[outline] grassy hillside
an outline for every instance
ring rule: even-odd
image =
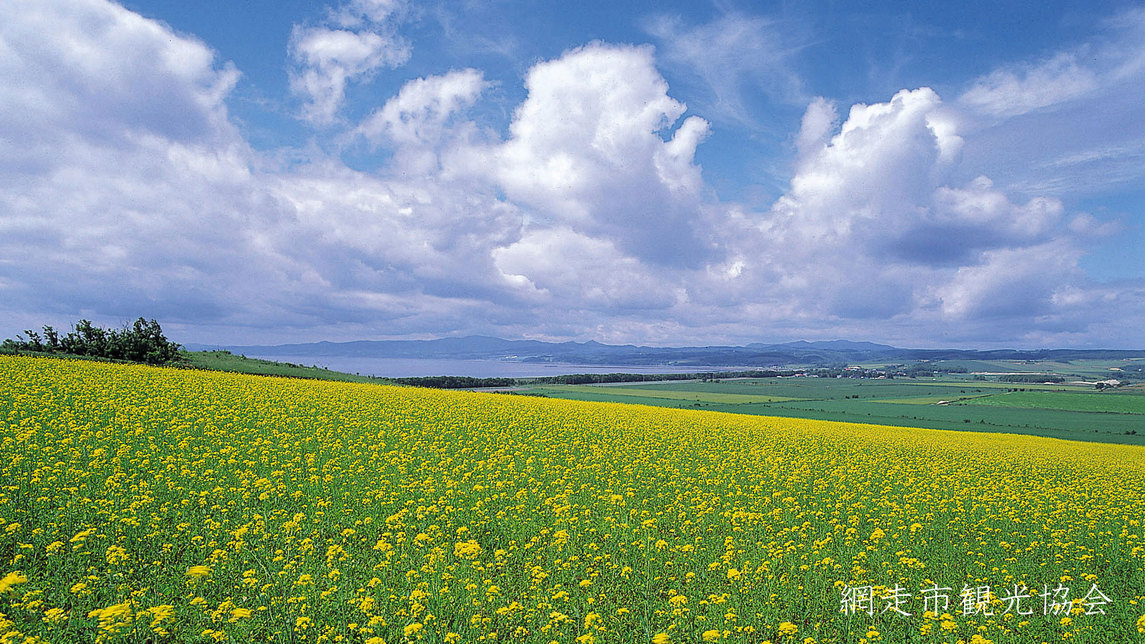
[[[183,353],[190,367],[200,369],[248,374],[362,383],[382,383],[389,381],[384,378],[349,374],[318,367],[250,358],[225,351],[189,351]]]

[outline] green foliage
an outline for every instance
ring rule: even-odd
[[[62,336],[50,326],[42,326],[42,335],[32,330],[25,330],[23,335],[18,334],[16,340],[6,339],[0,346],[0,351],[13,352],[67,355],[109,359],[158,365],[173,365],[181,362],[180,345],[165,338],[158,322],[140,317],[134,323],[119,330],[96,327],[88,320],[81,320],[73,326],[73,331]]]

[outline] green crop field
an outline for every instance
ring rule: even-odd
[[[873,423],[893,426],[1038,435],[1073,440],[1145,444],[1145,417],[1141,412],[1145,397],[1137,388],[1095,393],[1092,385],[1005,383],[970,380],[960,375],[938,379],[849,379],[793,378],[741,379],[710,382],[686,381],[626,385],[622,387],[586,385],[549,385],[525,388],[525,392],[559,398],[695,409],[757,415]]]
[[[968,400],[966,404],[1075,411],[1108,412],[1135,414],[1145,414],[1145,395],[1134,392],[1083,393],[1033,392],[1027,391],[992,395]]]

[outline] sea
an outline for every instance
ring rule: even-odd
[[[396,378],[434,376],[467,376],[483,378],[501,377],[506,378],[526,378],[590,373],[594,374],[617,373],[649,374],[719,372],[744,369],[744,367],[723,367],[666,365],[652,366],[613,365],[585,365],[550,362],[525,362],[505,360],[411,359],[389,358],[304,356],[247,353],[246,357],[327,368],[331,370],[354,374]]]

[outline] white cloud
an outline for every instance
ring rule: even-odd
[[[945,177],[949,166],[945,161],[960,144],[958,137],[935,127],[932,122],[942,103],[932,90],[901,91],[887,103],[853,106],[838,133],[815,151],[804,149],[804,158],[791,182],[791,190],[777,205],[774,214],[786,220],[783,226],[790,234],[833,246],[849,242],[856,236],[871,236],[901,229],[920,217],[919,208],[926,206],[933,190]]]
[[[610,241],[588,237],[565,228],[532,231],[514,244],[492,251],[495,263],[507,282],[533,296],[538,296],[542,305],[573,309],[582,308],[607,311],[668,308],[675,303],[676,294],[664,284],[663,275],[650,271],[633,258],[625,256]]]
[[[304,254],[339,289],[371,288],[379,290],[461,296],[481,293],[496,300],[500,276],[493,264],[491,249],[517,241],[522,215],[512,206],[480,192],[479,187],[426,177],[412,180],[389,180],[353,171],[334,163],[302,168],[275,181],[274,190],[292,204],[298,225],[290,229],[290,239],[280,240],[293,255]],[[306,240],[304,248],[297,240]]]
[[[453,142],[455,146],[466,142],[465,138],[473,134],[476,126],[458,116],[476,101],[490,84],[479,70],[467,69],[442,75],[413,80],[405,84],[396,96],[388,100],[383,107],[375,111],[355,130],[354,135],[363,137],[374,147],[385,145],[395,149],[395,163],[405,174],[420,175],[439,171],[438,149]]]
[[[709,252],[698,228],[702,180],[694,158],[695,150],[708,131],[708,123],[697,117],[690,117],[672,131],[686,107],[667,95],[668,85],[655,69],[651,48],[606,45],[597,43],[565,53],[561,58],[536,64],[526,77],[528,96],[516,111],[510,128],[511,138],[491,152],[496,160],[493,177],[510,198],[535,210],[537,220],[571,228],[581,234],[611,238],[627,254],[659,264],[694,263]]]
[[[795,32],[793,26],[757,16],[749,16],[736,13],[725,13],[711,23],[696,26],[686,25],[677,17],[662,15],[649,19],[645,26],[647,31],[658,40],[664,61],[682,76],[697,78],[705,89],[706,98],[699,106],[705,114],[755,128],[766,126],[749,106],[751,93],[764,92],[774,101],[782,103],[796,103],[804,100],[803,81],[791,68],[789,59],[798,46],[790,43]]]
[[[347,83],[368,81],[377,70],[384,67],[395,68],[404,64],[411,56],[411,48],[405,40],[395,33],[394,25],[390,24],[398,3],[356,1],[334,13],[335,27],[294,25],[288,50],[294,63],[290,75],[291,90],[307,99],[302,112],[303,119],[319,125],[334,123],[343,104]]]
[[[405,8],[405,0],[350,0],[347,4],[334,11],[334,20],[342,27],[355,27],[367,23],[381,24],[392,18]]]
[[[468,69],[439,76],[424,78],[408,82],[395,97],[389,100],[360,126],[359,132],[375,144],[384,138],[395,143],[433,143],[441,137],[445,121],[456,112],[473,104],[488,85],[480,71]]]
[[[1051,106],[1085,95],[1099,86],[1094,71],[1079,65],[1077,54],[1061,53],[1038,65],[996,70],[978,81],[959,99],[967,106],[994,116],[1014,116]]]
[[[732,217],[737,232],[727,243],[737,261],[721,273],[713,286],[740,304],[753,298],[794,303],[779,312],[786,320],[812,316],[827,325],[846,325],[850,319],[927,320],[936,327],[955,319],[998,318],[1016,319],[1054,311],[1057,287],[1078,283],[1082,275],[1077,267],[1081,252],[1064,223],[1064,208],[1058,200],[1039,198],[1016,204],[984,176],[960,186],[950,186],[962,141],[936,93],[926,88],[898,93],[889,102],[854,106],[836,134],[826,139],[823,131],[831,112],[820,100],[809,106],[799,163],[789,191],[765,215]]]
[[[1141,104],[1145,103],[1145,9],[1135,8],[1108,20],[1103,31],[1085,43],[1062,49],[1041,60],[1009,63],[973,81],[957,102],[972,130],[967,132],[966,160],[1008,188],[1025,193],[1082,197],[1125,186],[1133,186],[1145,178],[1145,119],[1139,118]]]
[[[1052,313],[1058,304],[1078,304],[1068,299],[1069,283],[1081,277],[1077,264],[1080,254],[1078,250],[1066,242],[1060,240],[1035,246],[985,251],[979,263],[961,267],[949,281],[936,287],[933,292],[943,316],[956,321],[996,318],[1010,319],[1019,318],[1029,320]]]
[[[796,140],[796,148],[801,158],[812,152],[819,150],[827,141],[837,123],[838,116],[835,104],[822,97],[816,97],[809,105],[802,118],[800,131]]]
[[[232,65],[215,68],[213,52],[199,41],[186,38],[166,39],[164,28],[120,7],[93,0],[62,0],[49,2],[12,1],[0,5],[0,35],[5,46],[0,50],[0,70],[5,80],[0,96],[0,109],[5,115],[0,144],[6,164],[42,162],[56,154],[55,148],[68,136],[90,137],[112,145],[127,145],[142,135],[153,134],[187,142],[217,142],[233,134],[222,99],[232,89],[239,75]],[[68,23],[57,28],[60,12],[68,14]]]

